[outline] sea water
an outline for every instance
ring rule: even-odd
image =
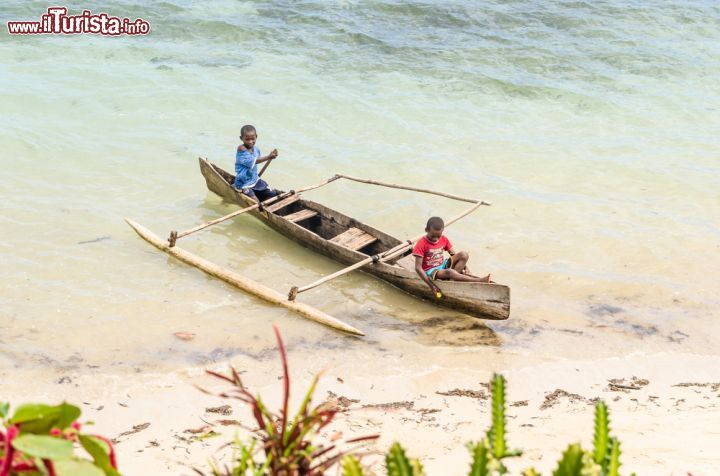
[[[652,351],[714,353],[718,339],[720,246],[720,8],[714,1],[390,1],[112,1],[66,4],[71,14],[86,9],[150,22],[150,35],[132,36],[0,34],[0,364],[4,374],[32,368],[100,369],[107,372],[204,365],[240,354],[257,356],[274,343],[270,323],[277,323],[292,348],[305,351],[318,364],[352,356],[375,362],[390,356],[407,368],[411,365],[484,365],[500,369],[514,358],[548,359],[587,358]],[[350,274],[304,294],[299,298],[367,332],[363,340],[347,338],[243,293],[165,255],[140,239],[122,220],[128,216],[164,236],[238,209],[208,192],[197,166],[200,155],[232,171],[240,126],[255,124],[263,154],[277,147],[280,155],[263,178],[284,190],[318,182],[338,172],[473,197],[492,202],[445,230],[457,249],[469,251],[471,269],[512,287],[512,309],[509,321],[482,321],[429,305],[363,273]],[[254,218],[241,216],[179,241],[182,247],[282,292],[340,269],[340,265],[281,236]],[[405,240],[422,232],[428,216],[450,217],[463,209],[463,204],[432,196],[337,181],[306,196]],[[50,5],[39,1],[4,1],[0,7],[1,22],[39,19]],[[172,335],[179,331],[196,333],[194,341],[183,342]]]

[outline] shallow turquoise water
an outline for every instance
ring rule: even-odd
[[[448,352],[484,352],[480,345],[553,358],[664,350],[712,352],[717,338],[717,283],[720,278],[720,9],[715,2],[409,2],[375,1],[299,2],[110,2],[84,2],[81,7],[150,21],[153,32],[147,37],[15,37],[0,33],[0,144],[2,148],[0,270],[0,350],[9,365],[62,365],[77,352],[99,365],[133,366],[208,361],[252,346],[247,329],[271,341],[268,320],[274,320],[309,346],[344,340],[234,291],[159,254],[133,235],[121,219],[127,215],[163,234],[234,210],[207,192],[195,162],[201,154],[231,169],[239,128],[247,122],[257,125],[261,150],[279,149],[282,157],[268,171],[268,180],[286,189],[314,183],[337,172],[438,189],[485,199],[494,203],[447,230],[454,243],[471,252],[474,272],[490,272],[513,288],[512,320],[477,330],[468,320],[423,304],[359,273],[308,294],[308,301],[368,331],[372,343],[412,354],[438,346]],[[336,265],[289,242],[248,217],[188,239],[186,247],[283,291],[338,269]],[[332,185],[310,196],[403,238],[418,234],[429,214],[452,215],[462,206],[424,196],[352,185]],[[0,5],[1,21],[39,18],[47,3],[10,1]],[[190,329],[202,337],[194,343],[177,343],[171,332]]]

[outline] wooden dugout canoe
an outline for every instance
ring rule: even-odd
[[[297,195],[292,196],[261,209],[249,212],[283,235],[303,245],[344,264],[353,264],[399,245],[402,241],[330,208]],[[414,296],[443,307],[463,312],[474,317],[497,320],[508,319],[510,310],[510,288],[504,285],[491,283],[471,283],[448,281],[435,281],[443,294],[442,299],[436,299],[431,291],[415,272],[413,255],[409,251],[385,263],[380,262],[364,266],[361,270],[382,279]],[[234,175],[211,163],[207,159],[199,158],[200,170],[206,181],[208,189],[227,201],[245,207],[255,204],[254,200],[233,188]]]

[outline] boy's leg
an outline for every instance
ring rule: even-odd
[[[435,275],[435,279],[441,279],[457,281],[466,282],[482,282],[486,283],[490,282],[490,274],[484,277],[478,277],[466,275],[461,273],[453,268],[448,269],[438,270]]]
[[[277,193],[274,189],[270,188],[268,184],[264,180],[260,179],[253,188],[253,193],[257,196],[259,201],[264,201],[268,199],[277,195]]]
[[[267,188],[268,189],[262,190],[255,190],[254,192],[260,201],[264,201],[272,197],[273,197],[277,196],[277,192],[275,190]]]
[[[453,256],[452,265],[451,267],[461,273],[467,275],[474,276],[467,265],[469,258],[469,253],[464,251],[460,251]]]
[[[469,255],[466,251],[461,251],[454,254],[452,258],[452,269],[453,269],[461,273],[463,273],[469,260]]]

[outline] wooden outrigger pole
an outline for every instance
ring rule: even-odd
[[[362,331],[343,322],[307,304],[288,301],[284,295],[255,281],[223,268],[218,265],[176,246],[170,246],[167,240],[163,240],[148,229],[130,219],[125,218],[126,222],[144,239],[159,249],[186,263],[196,267],[207,273],[275,305],[282,306],[306,318],[338,330],[351,334],[361,336],[365,335]]]
[[[294,301],[299,293],[307,291],[338,277],[346,274],[372,263],[381,262],[385,262],[398,256],[411,249],[414,243],[426,234],[423,233],[384,252],[378,255],[371,256],[343,269],[322,278],[314,282],[302,287],[294,286],[289,290],[288,297],[288,301]],[[430,194],[465,202],[473,203],[473,205],[463,212],[447,222],[445,226],[451,225],[474,211],[482,205],[490,206],[492,204],[485,201],[419,188],[358,178],[340,174],[338,174],[334,177],[341,178],[362,183],[412,191]]]
[[[291,190],[275,196],[266,200],[233,212],[222,217],[206,222],[188,230],[182,231],[171,231],[168,241],[170,247],[174,247],[178,239],[196,232],[218,223],[222,222],[239,215],[257,209],[261,210],[265,207],[293,195],[319,188],[331,182],[340,178],[338,174],[324,181],[314,185],[307,186],[297,190]],[[272,161],[269,161],[266,167]]]

